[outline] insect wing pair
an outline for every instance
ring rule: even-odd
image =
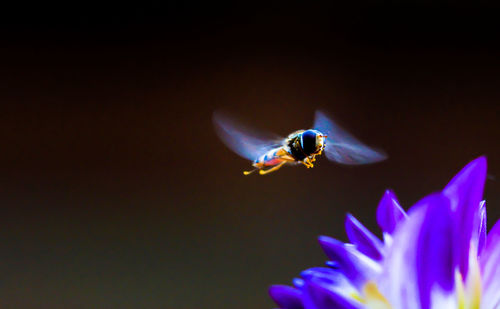
[[[313,129],[328,137],[327,141],[325,142],[324,153],[329,160],[342,164],[354,165],[374,163],[386,159],[385,153],[379,150],[373,149],[365,145],[348,133],[322,112],[316,111]],[[260,157],[274,149],[281,147],[286,148],[286,139],[256,131],[240,124],[230,117],[220,112],[215,112],[213,118],[216,131],[220,138],[228,147],[241,156],[255,162]]]

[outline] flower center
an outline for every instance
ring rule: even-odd
[[[369,280],[363,287],[362,291],[362,295],[356,293],[352,295],[353,298],[362,303],[367,307],[365,308],[374,309],[393,309],[385,297],[381,294],[375,282]]]
[[[474,253],[474,246],[471,246],[469,261],[469,272],[465,281],[458,269],[455,272],[455,284],[454,297],[456,297],[456,302],[452,300],[452,303],[456,303],[457,309],[480,309],[481,291],[481,277],[479,265],[477,257]],[[368,281],[363,287],[359,293],[356,292],[351,295],[354,299],[363,304],[368,309],[392,309],[392,307],[388,300],[382,294],[374,281]]]
[[[458,309],[480,309],[481,289],[481,278],[478,260],[474,253],[475,246],[471,245],[471,248],[469,256],[469,272],[467,278],[464,283],[462,276],[458,270],[455,273],[455,287],[457,298],[458,305]]]

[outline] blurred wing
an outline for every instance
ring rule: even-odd
[[[322,112],[316,110],[314,128],[328,136],[326,140],[325,153],[328,159],[342,164],[355,165],[372,163],[381,161],[387,158],[386,154],[382,151],[373,149],[365,145],[337,125]]]
[[[215,112],[213,116],[213,120],[217,135],[218,135],[225,145],[241,156],[252,161],[256,160],[261,155],[273,148],[280,146],[283,139],[278,136],[273,136],[275,135],[261,133],[246,127],[238,123],[226,115],[220,112]]]

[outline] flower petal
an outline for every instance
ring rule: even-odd
[[[398,223],[406,218],[406,214],[399,204],[395,195],[391,190],[387,190],[379,203],[376,214],[377,222],[384,233],[393,233],[395,228]]]
[[[449,200],[444,196],[440,194],[436,194],[427,197],[419,203],[426,206],[426,212],[420,228],[416,245],[416,267],[421,307],[423,309],[427,309],[431,307],[433,289],[437,286],[444,292],[452,292],[454,285],[454,281],[453,248],[453,219],[449,205]]]
[[[373,234],[367,229],[355,218],[351,214],[347,214],[345,225],[346,232],[349,239],[354,245],[355,243],[357,249],[362,253],[373,259],[378,260],[382,259],[382,255],[383,243]]]
[[[313,280],[306,282],[303,290],[304,294],[304,307],[307,309],[333,309],[331,308],[340,309],[359,309],[363,308],[361,304],[354,300],[347,299],[346,297],[335,291],[329,289],[320,283]]]
[[[483,292],[481,305],[481,309],[489,309],[498,308],[500,305],[500,231],[500,219],[488,234],[486,241],[480,260],[480,265],[482,280]]]
[[[301,292],[297,289],[293,288],[289,286],[281,285],[274,285],[269,288],[269,295],[273,300],[280,308],[287,309],[304,309],[302,302]]]
[[[338,271],[342,272],[356,287],[361,287],[367,279],[375,276],[380,270],[378,264],[355,250],[352,245],[345,244],[335,239],[325,236],[320,236],[319,239],[320,244],[326,255],[333,261],[337,262],[338,266]]]
[[[479,157],[463,168],[450,182],[443,191],[443,194],[450,199],[450,205],[454,218],[454,230],[455,240],[453,245],[454,249],[454,264],[458,264],[460,272],[466,279],[469,261],[469,254],[470,242],[473,241],[477,245],[479,241],[480,219],[480,204],[482,197],[486,175],[486,157]]]
[[[346,293],[348,294],[355,291],[354,287],[350,284],[348,280],[342,272],[330,268],[320,267],[314,267],[301,272],[301,276],[304,280],[309,281],[320,281],[324,286],[330,288],[328,289],[336,290],[340,293]]]
[[[326,261],[325,264],[329,267],[334,269],[338,269],[339,267],[338,263],[334,261]]]
[[[304,280],[303,280],[299,278],[294,278],[292,282],[293,282],[294,287],[299,289],[303,287],[304,285]]]
[[[480,216],[479,232],[478,249],[478,255],[480,255],[483,249],[484,245],[486,241],[487,229],[487,225],[486,208],[485,201],[480,202],[480,208],[479,212]]]
[[[415,269],[416,259],[416,244],[418,240],[418,235],[426,213],[426,208],[418,204],[411,208],[407,220],[398,225],[393,235],[393,244],[389,248],[386,256],[382,263],[383,267],[382,274],[376,279],[376,283],[382,295],[384,295],[393,308],[420,309],[420,304],[417,280],[417,273]]]
[[[394,308],[423,309],[431,309],[431,303],[440,299],[446,300],[448,295],[454,287],[453,242],[453,217],[449,205],[449,199],[441,194],[433,194],[423,199],[410,209],[408,219],[395,230],[393,241],[383,265],[383,272],[377,283],[382,293],[388,300]]]

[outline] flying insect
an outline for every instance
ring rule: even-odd
[[[316,157],[324,153],[328,159],[337,163],[349,165],[356,165],[373,163],[387,159],[386,154],[382,151],[368,147],[348,133],[322,112],[316,111],[313,129],[301,130],[293,132],[284,138],[264,134],[242,125],[223,113],[214,112],[213,119],[217,134],[228,147],[241,156],[252,161],[254,169],[247,171],[243,171],[244,175],[248,175],[256,171],[263,175],[276,171],[286,164],[297,165],[302,164],[308,168],[313,168]]]

